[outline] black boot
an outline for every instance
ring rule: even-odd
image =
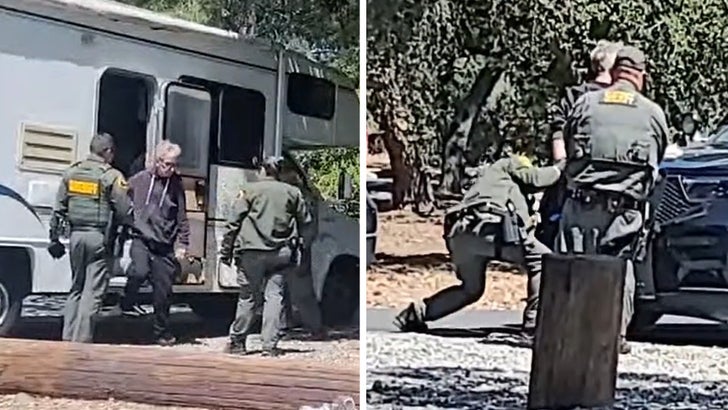
[[[620,336],[618,346],[619,354],[629,354],[631,351],[631,345],[629,344],[624,336]]]
[[[234,355],[246,355],[247,353],[246,347],[244,342],[240,340],[231,340],[226,347],[225,352]]]
[[[422,309],[418,309],[414,302],[413,302],[396,316],[394,322],[395,326],[402,332],[425,332],[429,329],[423,319]]]
[[[264,357],[276,357],[282,355],[282,351],[278,348],[276,347],[272,347],[274,348],[267,348],[262,350],[261,355]]]

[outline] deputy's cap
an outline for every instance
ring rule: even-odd
[[[614,67],[624,67],[642,71],[646,70],[646,56],[641,50],[633,46],[623,46],[617,53],[615,60]]]

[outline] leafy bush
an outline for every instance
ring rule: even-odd
[[[546,107],[555,101],[564,86],[582,81],[587,70],[589,52],[599,39],[619,40],[640,47],[650,59],[648,94],[664,108],[672,125],[676,126],[680,113],[696,110],[711,127],[724,120],[725,110],[721,103],[728,97],[728,8],[719,0],[669,2],[658,0],[620,0],[609,2],[586,0],[553,1],[493,0],[466,2],[451,0],[378,0],[368,2],[367,107],[372,119],[384,133],[383,139],[393,162],[401,161],[405,170],[394,178],[406,181],[407,198],[416,202],[423,199],[417,181],[423,167],[429,165],[444,169],[444,184],[456,186],[445,178],[451,165],[460,169],[495,154],[516,150],[531,154],[538,163],[548,158]],[[488,91],[481,99],[476,84]]]

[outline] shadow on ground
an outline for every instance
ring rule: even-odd
[[[683,345],[728,347],[728,325],[722,324],[658,324],[651,328],[629,334],[627,339],[631,341],[673,345]],[[489,344],[501,344],[516,347],[528,347],[521,335],[521,331],[518,324],[509,324],[504,326],[496,327],[470,328],[431,328],[425,333],[430,335],[443,337],[482,338],[482,343]]]
[[[523,409],[527,406],[528,386],[528,373],[520,371],[507,371],[495,368],[487,369],[472,369],[437,367],[411,369],[407,367],[368,371],[367,408],[424,407],[470,409]],[[621,373],[619,377],[615,409],[648,409],[727,408],[728,384],[720,382],[700,382],[658,374]]]
[[[413,255],[407,255],[403,256],[399,255],[392,255],[384,253],[375,253],[376,261],[374,265],[385,267],[396,265],[406,265],[412,267],[429,267],[446,265],[450,263],[449,254],[433,252],[432,253]]]
[[[23,317],[11,337],[45,340],[60,340],[63,326],[63,307],[65,299],[61,297],[32,297],[24,300]],[[112,344],[127,344],[144,345],[153,343],[153,316],[149,315],[141,318],[133,318],[122,316],[117,307],[105,307],[97,322],[95,341],[99,343]],[[185,305],[174,305],[171,310],[170,322],[171,330],[181,344],[199,344],[198,339],[227,337],[232,317],[201,318],[195,314]],[[331,329],[328,340],[359,340],[359,330],[356,328]],[[304,341],[312,340],[311,335],[303,329],[293,329],[285,339]]]
[[[381,252],[375,254],[375,260],[371,265],[384,268],[396,266],[405,266],[409,269],[416,269],[420,268],[429,269],[437,269],[452,272],[454,275],[454,268],[450,260],[449,254],[436,252],[408,255],[393,255]],[[525,271],[521,269],[516,265],[494,261],[488,267],[488,271],[495,271],[517,275],[525,274]]]

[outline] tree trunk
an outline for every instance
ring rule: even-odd
[[[456,113],[455,118],[449,129],[449,133],[444,139],[443,166],[441,183],[438,189],[438,196],[447,197],[459,194],[464,164],[464,153],[475,122],[479,116],[482,107],[500,77],[501,71],[495,70],[490,67],[485,67],[479,73],[467,96],[462,101]]]
[[[614,403],[618,354],[618,340],[621,322],[622,298],[624,282],[625,261],[619,258],[601,255],[575,256],[548,254],[543,257],[543,269],[540,293],[540,307],[532,359],[528,405],[528,409],[585,408],[611,408]]]
[[[412,180],[412,176],[410,170],[405,162],[405,146],[403,142],[398,139],[390,126],[387,126],[381,136],[383,142],[389,158],[393,181],[392,191],[393,203],[393,208],[398,209],[402,207],[406,201]]]
[[[359,368],[333,369],[321,365],[285,357],[270,359],[237,357],[221,354],[186,353],[153,347],[128,347],[41,341],[3,339],[0,351],[0,393],[9,394],[20,392],[49,396],[105,400],[109,398],[161,405],[174,405],[226,409],[292,409],[307,405],[320,406],[334,401],[341,396],[348,396],[358,402]]]

